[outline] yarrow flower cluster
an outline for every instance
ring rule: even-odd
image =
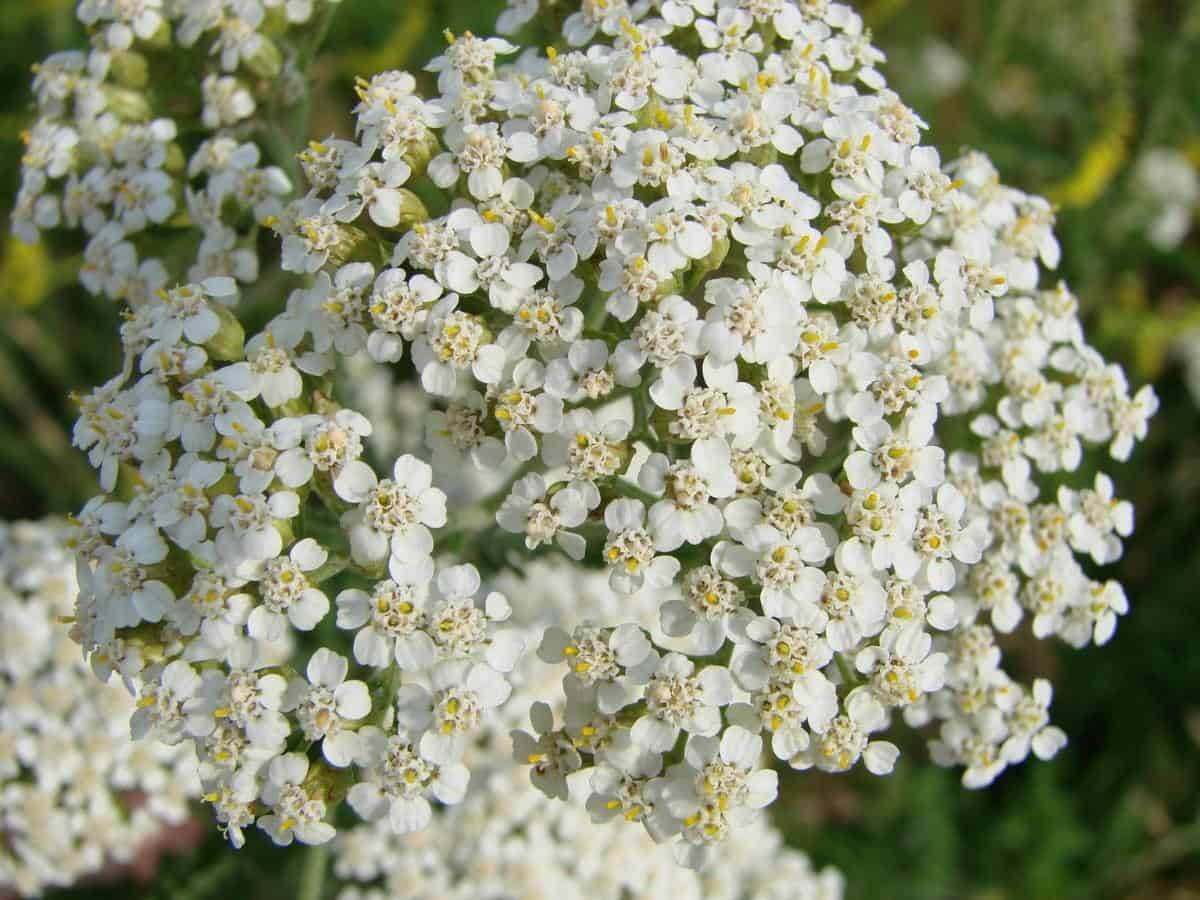
[[[85,242],[78,280],[89,293],[139,307],[153,292],[177,280],[229,275],[246,284],[258,279],[257,225],[279,213],[292,190],[292,178],[271,159],[285,119],[299,106],[305,93],[303,66],[321,19],[329,15],[338,0],[250,0],[176,3],[81,0],[75,14],[90,36],[90,49],[57,52],[33,67],[38,119],[24,137],[22,178],[12,218],[13,232],[28,241],[53,228],[81,233]],[[191,62],[188,77],[178,77],[182,60]]]
[[[593,816],[638,824],[692,868],[736,845],[778,793],[775,766],[889,774],[900,751],[888,737],[897,720],[931,731],[931,756],[979,787],[1028,756],[1051,757],[1066,739],[1049,721],[1050,683],[1021,684],[1005,673],[997,640],[1028,621],[1034,635],[1078,646],[1107,641],[1128,604],[1120,585],[1088,573],[1119,558],[1134,517],[1106,475],[1081,480],[1085,446],[1127,460],[1158,403],[1149,386],[1131,393],[1123,371],[1086,344],[1074,294],[1045,273],[1059,262],[1050,205],[1002,183],[986,156],[972,152],[946,165],[920,138],[926,124],[887,87],[861,17],[840,2],[586,2],[543,54],[499,39],[459,34],[429,66],[438,94],[423,98],[412,75],[390,71],[359,81],[354,136],[314,142],[298,156],[309,191],[272,215],[283,270],[304,281],[249,340],[235,311],[236,279],[208,273],[145,295],[122,328],[123,372],[82,400],[75,440],[99,470],[104,491],[77,516],[82,578],[75,633],[101,672],[119,671],[139,696],[134,732],[196,745],[206,796],[235,845],[253,822],[280,843],[328,841],[331,808],[344,799],[361,818],[410,833],[465,796],[472,742],[511,693],[507,677],[527,646],[563,671],[562,704],[534,706],[528,728],[514,729],[514,752],[543,793],[565,800],[582,774]],[[484,581],[537,555],[556,554],[603,573],[615,598],[651,597],[659,622],[562,620],[536,642],[506,624],[510,603]],[[375,423],[348,407],[340,360],[409,372],[435,408],[424,417],[425,447],[377,468],[367,451]],[[496,494],[449,509],[424,456],[512,476]],[[538,4],[514,3],[500,20],[505,29],[530,21]]]
[[[235,846],[242,845],[244,827],[255,823],[279,843],[325,843],[334,833],[326,812],[344,799],[369,822],[386,817],[399,833],[425,827],[431,814],[430,799],[456,804],[465,792],[468,774],[461,761],[467,739],[510,692],[505,677],[524,648],[520,638],[502,625],[511,611],[502,593],[481,591],[480,575],[473,565],[434,564],[431,530],[446,523],[446,495],[431,485],[431,467],[410,455],[401,456],[383,479],[360,457],[372,426],[361,414],[337,406],[303,381],[329,370],[329,353],[295,349],[304,332],[303,319],[285,311],[242,346],[240,327],[217,300],[235,289],[229,279],[216,278],[159,294],[136,312],[124,334],[128,371],[84,400],[75,440],[88,449],[110,494],[97,498],[77,517],[75,542],[85,561],[74,633],[101,672],[118,671],[138,694],[133,734],[195,745],[205,797]],[[346,654],[306,638],[344,632]]]
[[[841,900],[843,877],[831,868],[816,873],[803,853],[783,846],[780,834],[761,818],[732,834],[719,864],[700,874],[678,866],[641,830],[590,824],[615,817],[613,801],[586,800],[592,792],[587,772],[571,775],[571,799],[564,803],[545,797],[510,760],[508,726],[528,723],[527,711],[545,697],[558,706],[555,671],[528,655],[513,673],[514,692],[505,712],[482,730],[469,756],[473,774],[470,792],[463,803],[440,812],[426,830],[396,838],[385,821],[340,832],[333,846],[334,870],[342,884],[338,900],[415,900],[432,896],[468,900],[490,895],[501,884],[506,896],[623,900],[669,896],[692,900]],[[549,559],[531,564],[522,576],[502,576],[499,587],[520,601],[512,618],[531,639],[552,622],[637,620],[653,628],[659,601],[652,590],[614,599],[603,573],[581,571],[569,561]],[[558,599],[569,590],[576,601],[564,610]]]
[[[156,742],[131,742],[127,728],[133,702],[121,685],[98,683],[58,620],[71,612],[76,587],[74,558],[64,542],[69,530],[62,522],[22,523],[0,525],[0,893],[37,897],[50,888],[68,886],[114,862],[130,862],[145,842],[188,818],[188,800],[198,795],[194,758],[183,749]]]

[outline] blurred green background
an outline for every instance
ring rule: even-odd
[[[1013,676],[1050,675],[1056,686],[1053,714],[1072,742],[1055,761],[1011,769],[987,792],[965,792],[954,773],[932,767],[914,740],[894,778],[789,775],[775,814],[791,842],[810,853],[816,865],[837,864],[848,876],[849,898],[910,900],[1032,898],[1200,898],[1200,551],[1200,415],[1185,375],[1179,337],[1200,328],[1200,232],[1193,203],[1189,235],[1168,250],[1147,239],[1171,185],[1155,184],[1142,162],[1148,149],[1169,148],[1200,169],[1200,3],[1115,0],[875,0],[859,7],[890,60],[885,71],[894,89],[932,125],[929,137],[947,159],[966,146],[987,151],[1008,183],[1050,196],[1060,207],[1058,229],[1064,252],[1061,273],[1082,300],[1093,343],[1126,366],[1133,384],[1153,381],[1163,403],[1148,439],[1130,462],[1112,470],[1119,489],[1137,508],[1138,530],[1111,575],[1124,582],[1133,607],[1109,646],[1075,653],[1032,641],[1009,648]],[[98,383],[116,370],[116,313],[73,286],[78,246],[25,247],[7,237],[0,235],[0,517],[11,519],[69,512],[93,491],[93,473],[69,444],[73,413],[66,394]],[[420,65],[442,45],[442,29],[490,31],[497,0],[345,0],[314,70],[318,94],[309,137],[344,131],[353,75]],[[81,43],[69,0],[0,0],[0,207],[11,208],[21,150],[19,132],[30,123],[29,66],[53,50]],[[166,858],[157,880],[137,888],[84,886],[69,897],[292,897],[300,859],[278,855],[256,834],[238,858],[215,836],[190,855]]]

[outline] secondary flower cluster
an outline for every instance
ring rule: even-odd
[[[586,773],[574,777],[571,802],[553,802],[534,789],[521,770],[511,766],[507,726],[528,725],[527,709],[539,699],[556,693],[555,672],[530,655],[513,671],[514,692],[504,714],[483,729],[469,757],[474,778],[465,802],[436,815],[430,829],[397,840],[384,824],[360,826],[340,833],[334,845],[334,870],[343,884],[338,900],[413,900],[436,897],[472,900],[493,893],[500,884],[508,896],[602,900],[671,897],[687,900],[841,900],[843,877],[832,869],[815,872],[805,855],[782,845],[781,836],[762,818],[733,834],[719,864],[700,874],[680,867],[642,831],[614,826],[596,828],[589,823],[612,817],[601,803],[584,804],[589,791]],[[584,618],[615,623],[631,617],[651,625],[657,616],[658,598],[648,591],[615,603],[603,573],[584,571],[561,559],[532,563],[521,577],[502,577],[500,588],[520,601],[512,618],[535,641],[548,622],[574,622]],[[567,591],[576,601],[567,609],[559,601]]]
[[[503,594],[479,596],[480,576],[472,565],[434,565],[431,530],[446,522],[446,497],[431,484],[430,465],[405,454],[381,480],[360,456],[372,425],[356,411],[338,407],[303,381],[329,369],[328,353],[291,353],[305,332],[303,309],[282,313],[243,346],[241,327],[226,305],[236,290],[231,278],[214,278],[156,294],[131,313],[122,331],[127,366],[113,381],[82,400],[75,442],[90,452],[108,495],[97,497],[78,516],[75,544],[84,559],[74,633],[102,675],[117,670],[138,693],[133,734],[195,743],[206,798],[235,845],[242,844],[242,828],[255,823],[279,843],[328,841],[327,808],[344,799],[366,820],[386,817],[400,833],[425,826],[430,816],[429,797],[448,804],[461,800],[469,774],[460,761],[467,738],[510,690],[504,678],[523,648],[520,640],[501,625],[510,612]]]
[[[111,862],[130,862],[145,842],[188,816],[188,800],[198,794],[192,755],[157,742],[134,743],[128,737],[128,719],[134,704],[122,686],[99,684],[58,620],[70,614],[76,586],[75,563],[64,541],[69,530],[64,523],[20,523],[0,525],[0,893],[34,897],[53,887],[69,886]]]
[[[344,797],[362,817],[407,833],[431,822],[430,798],[451,804],[463,798],[470,738],[510,693],[506,677],[527,641],[503,626],[509,604],[480,578],[551,552],[604,572],[614,597],[649,597],[662,633],[628,617],[556,626],[540,641],[540,658],[566,667],[561,710],[539,704],[513,742],[544,792],[566,798],[572,774],[583,773],[593,814],[639,823],[692,867],[735,840],[778,791],[765,752],[798,769],[891,771],[899,751],[885,736],[897,718],[935,731],[931,752],[975,787],[1027,756],[1056,753],[1065,737],[1048,723],[1049,683],[1023,686],[1004,673],[996,638],[1022,625],[1077,646],[1107,641],[1128,604],[1118,583],[1093,581],[1078,559],[1112,563],[1133,523],[1107,476],[1078,477],[1086,445],[1126,460],[1158,403],[1149,387],[1131,395],[1123,373],[1086,344],[1071,291],[1045,276],[1059,257],[1048,203],[1003,185],[986,157],[972,153],[946,165],[919,139],[925,123],[886,87],[860,16],[839,2],[604,2],[573,11],[546,55],[465,33],[431,64],[439,94],[424,100],[412,75],[390,71],[359,82],[355,138],[312,142],[298,157],[310,190],[269,218],[282,239],[281,267],[306,281],[259,333],[244,341],[233,278],[216,276],[148,294],[122,325],[125,370],[82,401],[75,442],[90,453],[105,492],[79,515],[78,545],[85,561],[76,632],[100,670],[119,670],[140,692],[134,730],[197,743],[207,795],[234,841],[254,821],[281,843],[329,839],[328,809]],[[424,418],[426,450],[437,459],[513,475],[497,495],[450,511],[427,463],[408,452],[378,472],[363,452],[376,423],[334,400],[351,388],[337,363],[365,358],[412,376],[437,407]],[[518,25],[534,5],[520,3],[502,21]]]
[[[317,23],[338,0],[250,0],[176,3],[81,0],[75,15],[90,32],[90,49],[57,52],[35,67],[33,87],[39,117],[24,138],[21,184],[12,217],[13,232],[31,242],[43,230],[81,231],[86,241],[79,279],[89,293],[138,306],[173,279],[230,276],[247,283],[257,279],[260,262],[255,238],[258,223],[277,212],[293,185],[284,170],[265,159],[283,127],[281,116],[297,110],[306,89],[302,69]]]

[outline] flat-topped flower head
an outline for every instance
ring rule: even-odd
[[[827,1],[593,0],[562,10],[560,32],[543,51],[476,34],[448,34],[430,96],[405,72],[370,73],[357,81],[353,134],[294,147],[307,192],[299,197],[249,136],[279,132],[272,118],[305,88],[287,24],[305,22],[328,0],[291,0],[275,11],[86,2],[80,9],[107,50],[177,41],[212,51],[195,84],[196,150],[186,159],[179,136],[194,133],[80,58],[61,58],[34,85],[40,108],[13,225],[24,235],[60,226],[81,231],[84,288],[128,303],[119,376],[82,399],[74,440],[99,471],[105,497],[80,515],[81,585],[75,628],[104,671],[122,671],[143,700],[137,727],[196,744],[207,789],[231,833],[256,820],[278,840],[322,840],[337,801],[401,834],[431,826],[457,801],[493,721],[503,720],[539,788],[559,798],[590,781],[595,815],[639,823],[691,866],[722,855],[775,792],[756,766],[763,748],[797,769],[890,771],[898,753],[885,731],[929,727],[935,762],[962,767],[974,787],[1030,754],[1049,756],[1063,741],[1048,719],[1049,686],[1024,687],[1005,675],[996,635],[1020,628],[1076,646],[1109,640],[1128,599],[1089,568],[1117,560],[1134,521],[1108,476],[1066,483],[1096,451],[1126,460],[1158,403],[1086,343],[1078,299],[1051,273],[1060,259],[1050,203],[1004,184],[983,153],[946,161],[922,141],[926,123],[887,87],[869,31],[851,6]],[[568,560],[573,574],[543,598],[539,657],[563,673],[560,710],[539,707],[529,724],[503,706],[537,637],[506,622],[528,598],[493,590],[492,582],[545,559]],[[250,716],[212,699],[269,664],[292,677],[286,699]],[[160,224],[184,224],[183,206],[199,240],[186,261],[150,255]],[[236,308],[261,270],[288,281],[264,316]],[[500,17],[505,31],[534,19],[537,3],[513,2]],[[262,227],[278,236],[278,263],[259,260]],[[608,599],[602,615],[577,616],[593,588]]]

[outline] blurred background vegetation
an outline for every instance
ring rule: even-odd
[[[1061,273],[1083,301],[1094,344],[1126,366],[1135,385],[1152,380],[1163,402],[1148,439],[1131,461],[1113,471],[1120,493],[1135,502],[1139,527],[1112,575],[1124,582],[1133,607],[1110,646],[1069,653],[1036,643],[1010,647],[1014,675],[1048,674],[1057,686],[1053,712],[1072,742],[1056,760],[1010,770],[987,792],[965,792],[954,773],[931,767],[916,741],[893,778],[789,776],[775,812],[791,843],[846,872],[851,900],[1000,900],[1004,898],[1110,898],[1185,900],[1200,898],[1200,437],[1197,399],[1188,388],[1183,341],[1200,332],[1200,237],[1194,197],[1182,220],[1190,232],[1182,240],[1153,242],[1148,236],[1170,198],[1185,202],[1172,182],[1146,162],[1148,150],[1171,149],[1200,170],[1200,3],[1195,0],[872,0],[860,8],[889,60],[886,73],[895,90],[931,124],[930,138],[946,159],[967,146],[987,151],[1008,183],[1047,195],[1059,205],[1058,232],[1064,249]],[[99,383],[115,370],[117,310],[101,306],[74,285],[78,247],[28,247],[0,236],[0,517],[11,519],[74,511],[93,490],[92,472],[69,444],[73,412],[66,394]],[[317,92],[310,138],[345,130],[353,76],[388,68],[417,68],[441,46],[443,28],[489,32],[498,0],[345,0],[315,70]],[[29,123],[29,65],[53,50],[80,43],[69,0],[0,0],[0,208],[11,208],[21,150],[19,134]],[[278,855],[260,839],[235,858],[216,834],[195,852],[166,859],[156,881],[135,888],[88,885],[69,896],[183,898],[292,896],[300,859]]]

